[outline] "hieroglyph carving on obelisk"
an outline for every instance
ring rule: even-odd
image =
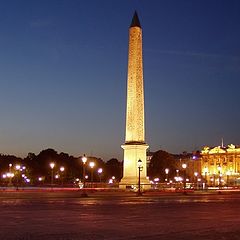
[[[148,146],[145,142],[144,109],[144,93],[143,70],[142,47],[142,30],[137,13],[135,11],[129,30],[129,42],[128,65],[127,92],[126,120],[125,144],[121,146],[124,150],[124,156],[123,177],[121,181],[121,185],[133,185],[137,184],[138,180],[138,168],[137,163],[140,158],[143,168],[141,172],[141,182],[146,184],[150,182],[146,179],[147,173],[146,154],[146,150]]]

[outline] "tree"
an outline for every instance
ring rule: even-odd
[[[149,178],[153,178],[157,177],[161,179],[159,180],[163,182],[166,177],[165,169],[169,169],[168,177],[171,178],[172,178],[176,175],[177,163],[173,155],[165,151],[161,150],[158,151],[154,153],[149,165],[148,174],[151,177]]]
[[[113,158],[111,159],[110,160],[106,162],[106,169],[108,178],[112,178],[110,177],[115,176],[115,178],[119,181],[121,179],[122,175],[122,166],[121,164],[117,159]]]

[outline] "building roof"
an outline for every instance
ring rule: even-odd
[[[219,146],[211,148],[207,146],[205,146],[201,152],[201,154],[219,154],[224,153],[222,154],[227,153],[239,153],[240,151],[240,146],[236,146],[232,144],[231,144],[226,147]]]

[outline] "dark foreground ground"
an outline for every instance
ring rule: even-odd
[[[240,194],[236,193],[208,194],[192,194],[184,195],[180,193],[162,194],[146,194],[141,197],[137,197],[132,193],[91,193],[88,198],[81,198],[81,193],[77,191],[71,191],[43,192],[39,191],[29,192],[7,192],[1,191],[0,196],[0,239],[3,240],[17,239],[22,240],[38,240],[49,239],[54,240],[99,239],[138,239],[142,240],[149,239],[153,240],[158,239],[166,239],[171,240],[182,239],[186,240],[190,239],[194,240],[205,239],[227,239],[231,240],[240,239]]]

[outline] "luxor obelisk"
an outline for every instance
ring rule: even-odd
[[[138,182],[139,173],[137,164],[139,159],[142,161],[141,182],[143,184],[148,184],[147,175],[146,152],[148,146],[145,142],[144,109],[144,93],[143,70],[142,47],[142,30],[138,16],[135,11],[129,30],[129,42],[128,65],[127,92],[126,120],[125,144],[121,146],[124,150],[123,178],[120,182],[121,186],[127,186],[136,185]]]

